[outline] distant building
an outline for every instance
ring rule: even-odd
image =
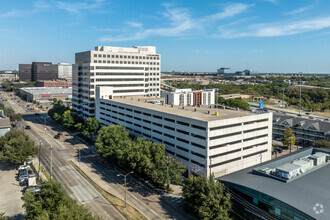
[[[162,96],[165,100],[165,104],[170,104],[184,106],[210,106],[215,104],[215,90],[213,89],[208,89],[196,91],[192,91],[191,89],[176,89],[174,92],[170,92],[166,91],[162,92]]]
[[[59,63],[58,65],[57,63],[58,69],[58,78],[72,78],[72,64],[66,63]]]
[[[285,127],[290,127],[295,135],[296,139],[296,143],[300,145],[312,146],[315,141],[323,139],[330,141],[330,122],[326,121],[315,120],[298,117],[289,116],[282,114],[278,113],[274,113],[273,120],[273,138],[283,138],[284,132]]]
[[[17,72],[15,71],[0,71],[0,81],[13,81],[17,79]]]
[[[10,122],[9,118],[8,118],[4,115],[3,110],[0,110],[0,137],[5,135],[9,130],[10,132],[11,126]]]
[[[217,70],[217,74],[225,74],[223,75],[228,76],[230,75],[234,76],[236,72],[236,70],[229,68],[221,67],[223,68],[221,68]]]
[[[230,78],[242,76],[256,76],[260,73],[258,71],[249,69],[242,71],[237,71],[233,69],[229,68],[221,68],[217,70],[217,74],[223,74],[225,78]]]
[[[24,99],[29,102],[36,101],[47,101],[50,99],[55,99],[53,98],[64,100],[68,98],[71,99],[72,97],[72,87],[26,87],[20,89],[19,92],[21,98]]]
[[[36,83],[36,87],[72,87],[72,81],[64,80],[48,80],[46,81],[37,81]]]
[[[33,81],[50,80],[54,80],[60,78],[71,78],[72,76],[72,65],[70,64],[65,63],[53,64],[50,62],[34,62],[31,64],[19,64],[19,80],[22,81]]]
[[[329,201],[330,195],[329,185],[330,179],[330,149],[325,149],[309,148],[298,152],[282,157],[264,164],[248,168],[220,177],[220,180],[225,184],[226,188],[231,194],[233,212],[243,219],[257,219],[261,220],[266,219],[277,220],[275,219],[298,220],[328,220],[330,215]]]

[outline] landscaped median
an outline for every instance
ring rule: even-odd
[[[126,208],[125,207],[125,202],[112,194],[108,192],[101,187],[96,183],[82,170],[71,160],[67,161],[88,181],[89,182],[100,192],[102,196],[108,200],[122,215],[129,220],[145,220],[148,219],[137,210],[128,204]]]

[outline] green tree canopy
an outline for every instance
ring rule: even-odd
[[[83,130],[82,134],[86,136],[89,135],[91,136],[91,140],[92,140],[92,136],[98,131],[99,127],[99,122],[96,118],[92,117],[91,117],[87,119],[86,119],[84,123]]]
[[[9,161],[12,163],[16,164],[20,164],[27,160],[29,156],[35,156],[38,152],[38,148],[35,144],[29,137],[28,135],[21,131],[14,129],[12,129],[12,130],[8,132],[3,136],[0,139],[0,160],[5,161]]]
[[[224,186],[219,180],[215,180],[214,175],[211,175],[208,180],[205,176],[195,176],[191,175],[185,182],[183,186],[182,194],[184,199],[184,209],[196,216],[200,219],[206,219],[211,220],[215,219],[222,220],[230,219],[229,215],[231,210],[230,194],[225,192]]]
[[[62,121],[62,125],[67,128],[69,129],[73,127],[75,123],[73,116],[73,114],[70,110],[66,110],[62,115],[61,119]]]
[[[185,170],[184,166],[170,157],[169,158],[165,156],[165,145],[160,144],[149,141],[144,138],[131,138],[123,126],[119,125],[110,125],[110,126],[101,128],[98,135],[95,145],[100,155],[107,159],[111,159],[121,166],[124,166],[132,170],[141,175],[150,179],[155,183],[162,185],[169,183],[175,183],[177,184],[182,182],[182,174]],[[167,174],[167,167],[169,161],[169,171]]]
[[[41,189],[39,193],[35,193],[29,190],[24,194],[23,199],[25,203],[23,206],[26,210],[26,219],[44,219],[48,220],[53,219],[59,220],[66,219],[80,219],[93,220],[100,219],[99,217],[95,217],[88,209],[81,205],[78,205],[76,201],[69,196],[62,187],[60,183],[59,183],[52,180],[45,182],[41,185]]]

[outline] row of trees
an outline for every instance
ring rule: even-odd
[[[171,157],[166,157],[165,152],[165,145],[148,141],[144,138],[138,138],[130,137],[128,132],[122,125],[111,125],[106,127],[102,127],[99,132],[95,145],[99,154],[104,158],[108,160],[114,161],[121,166],[133,170],[140,175],[149,179],[154,183],[158,184],[161,186],[171,183],[178,184],[182,183],[182,175],[185,170],[184,165],[176,161]]]
[[[230,211],[232,205],[230,199],[230,194],[225,191],[225,187],[219,180],[215,180],[214,176],[212,175],[208,178],[204,176],[197,176],[191,175],[185,182],[183,186],[182,193],[184,200],[184,209],[189,213],[196,216],[200,219],[212,219],[225,220],[230,219]]]
[[[23,199],[25,203],[23,206],[26,210],[26,220],[39,219],[43,219],[47,220],[54,219],[54,220],[73,219],[98,220],[102,218],[93,215],[87,208],[82,205],[79,205],[76,200],[72,199],[65,191],[62,187],[60,183],[51,180],[41,184],[41,189],[39,193],[35,193],[29,190],[24,194]]]
[[[3,83],[1,84],[3,88],[7,91],[12,91],[16,90],[15,91],[19,89],[19,88],[28,87],[35,87],[35,82],[29,82],[23,83],[13,84],[13,82],[11,81],[3,81],[5,82],[1,82]]]
[[[5,107],[6,106],[2,103],[0,103],[0,110],[3,110],[5,116],[9,118],[11,122],[12,121],[18,121],[22,120],[22,115],[20,113],[16,113],[13,109]]]
[[[218,102],[219,104],[223,104],[227,106],[238,108],[246,110],[249,110],[250,109],[250,105],[249,104],[246,100],[240,99],[225,99],[222,97],[218,97]]]
[[[90,136],[91,141],[94,134],[95,135],[99,128],[99,123],[97,119],[95,118],[89,118],[85,121],[72,112],[71,111],[68,107],[64,105],[62,100],[53,100],[57,102],[53,105],[53,108],[48,111],[49,116],[57,122],[62,125],[66,128],[72,131],[79,131],[85,136]]]
[[[35,144],[33,140],[30,139],[28,135],[21,131],[14,129],[12,129],[4,135],[5,136],[0,137],[0,160],[3,161],[8,161],[14,164],[21,164],[25,161],[30,157],[34,157],[38,152],[38,148]]]

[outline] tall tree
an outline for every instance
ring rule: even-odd
[[[38,148],[32,140],[24,132],[14,129],[12,129],[3,136],[0,139],[0,160],[5,161],[10,161],[11,163],[18,164],[22,163],[27,160],[30,156],[35,156],[38,152]]]
[[[63,114],[61,118],[62,120],[62,125],[65,127],[69,128],[69,129],[73,127],[75,122],[73,118],[73,115],[71,111],[70,110],[66,110]]]
[[[84,123],[83,130],[82,134],[86,136],[89,135],[90,135],[90,139],[93,140],[93,135],[98,131],[99,127],[99,122],[96,118],[92,117],[91,117],[87,119],[86,119]]]
[[[296,140],[296,138],[291,128],[290,127],[286,127],[284,130],[284,136],[282,140],[282,142],[284,146],[288,146],[290,151],[291,154],[291,149],[294,144],[295,144]]]
[[[25,202],[23,206],[26,210],[26,219],[30,220],[31,219],[81,219],[92,220],[101,219],[98,217],[94,217],[90,211],[86,208],[81,205],[78,205],[76,201],[69,196],[58,182],[52,180],[42,183],[40,193],[33,193],[32,191],[28,191],[24,194],[23,198],[24,202]]]
[[[124,149],[126,145],[130,140],[129,134],[125,129],[123,126],[109,125],[111,126],[103,127],[101,128],[98,134],[97,141],[96,139],[95,146],[99,154],[106,158],[110,158],[115,159],[117,158],[117,154]]]
[[[225,220],[230,219],[229,215],[231,210],[230,194],[225,192],[224,186],[219,180],[215,180],[214,175],[211,175],[208,180],[205,176],[192,176],[184,183],[183,187],[184,209],[188,210],[201,219],[210,219]]]

